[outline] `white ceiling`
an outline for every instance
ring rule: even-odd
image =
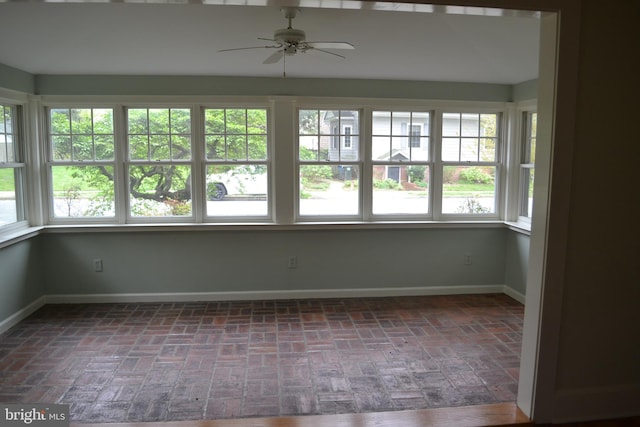
[[[217,53],[220,49],[269,44],[256,37],[272,37],[274,30],[288,26],[278,6],[229,6],[195,3],[86,3],[0,2],[0,63],[35,74],[205,75],[226,76],[282,76],[283,62],[270,65],[261,64],[273,51],[264,49]],[[286,58],[287,77],[304,77],[389,79],[517,84],[537,77],[539,20],[536,13],[505,13],[494,10],[474,10],[471,16],[458,9],[449,14],[441,7],[430,13],[403,11],[417,6],[387,6],[385,10],[374,10],[373,3],[362,3],[367,6],[359,9],[301,8],[292,26],[304,30],[309,41],[347,41],[356,46],[355,50],[334,51],[347,57],[343,59],[319,52],[309,52]]]

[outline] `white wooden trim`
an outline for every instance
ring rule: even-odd
[[[523,304],[525,304],[525,302],[526,296],[520,292],[512,288],[507,285],[505,285],[503,289],[503,293],[519,302]]]
[[[0,321],[0,333],[3,333],[23,320],[43,306],[48,302],[46,297],[42,296],[18,311],[12,315],[5,319]]]
[[[177,293],[124,293],[102,294],[55,294],[46,296],[46,303],[51,304],[78,303],[110,303],[133,302],[182,302],[205,301],[232,301],[255,300],[296,299],[323,298],[350,298],[404,296],[450,295],[503,293],[505,285],[483,285],[481,286],[444,286],[422,287],[370,288],[295,290],[252,291],[228,292],[199,292]]]

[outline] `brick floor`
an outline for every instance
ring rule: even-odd
[[[481,295],[232,302],[48,305],[0,336],[0,403],[70,403],[72,420],[80,422],[116,422],[187,420],[264,416],[351,413],[444,407],[514,401],[516,394],[524,307],[503,294]]]

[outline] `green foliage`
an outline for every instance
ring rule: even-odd
[[[330,166],[320,165],[302,165],[300,168],[300,174],[302,179],[311,182],[316,183],[323,180],[327,180],[332,178],[333,174],[332,170]]]
[[[15,192],[14,173],[14,168],[0,168],[0,191],[8,191]]]
[[[466,167],[461,170],[459,174],[460,180],[470,183],[477,183],[486,184],[493,183],[493,177],[490,175],[484,172],[479,168],[475,167]]]
[[[408,167],[407,170],[408,177],[410,182],[415,183],[422,182],[425,180],[426,166],[422,165],[414,165]]]
[[[378,180],[374,179],[373,182],[373,187],[376,189],[402,190],[402,188],[400,184],[394,180],[392,179],[387,179],[389,178],[382,180]]]

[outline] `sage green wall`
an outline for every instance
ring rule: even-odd
[[[35,93],[35,77],[31,74],[21,70],[0,63],[0,88],[4,88],[31,94]]]
[[[520,83],[513,86],[512,101],[517,102],[530,100],[537,99],[538,95],[538,83],[537,79],[532,80]]]
[[[185,231],[45,234],[40,237],[44,240],[46,293],[50,295],[65,294],[223,292],[310,290],[412,287],[502,285],[504,281],[505,241],[507,230],[500,228],[478,229],[345,230],[263,231]],[[93,258],[102,258],[104,266],[103,273],[94,273]],[[290,255],[298,256],[298,269],[287,269],[287,260]],[[465,252],[473,255],[472,266],[462,265]]]
[[[522,295],[526,295],[526,283],[528,270],[529,252],[529,246],[530,238],[528,235],[513,231],[508,231],[506,238],[505,281],[505,285]]]
[[[29,305],[44,295],[44,280],[40,242],[38,238],[33,238],[0,249],[0,323]]]
[[[198,95],[291,96],[323,96],[387,98],[431,99],[486,101],[506,102],[511,100],[513,86],[504,84],[490,84],[388,80],[346,79],[278,78],[198,76],[105,76],[83,75],[36,75],[36,93],[43,95]]]

